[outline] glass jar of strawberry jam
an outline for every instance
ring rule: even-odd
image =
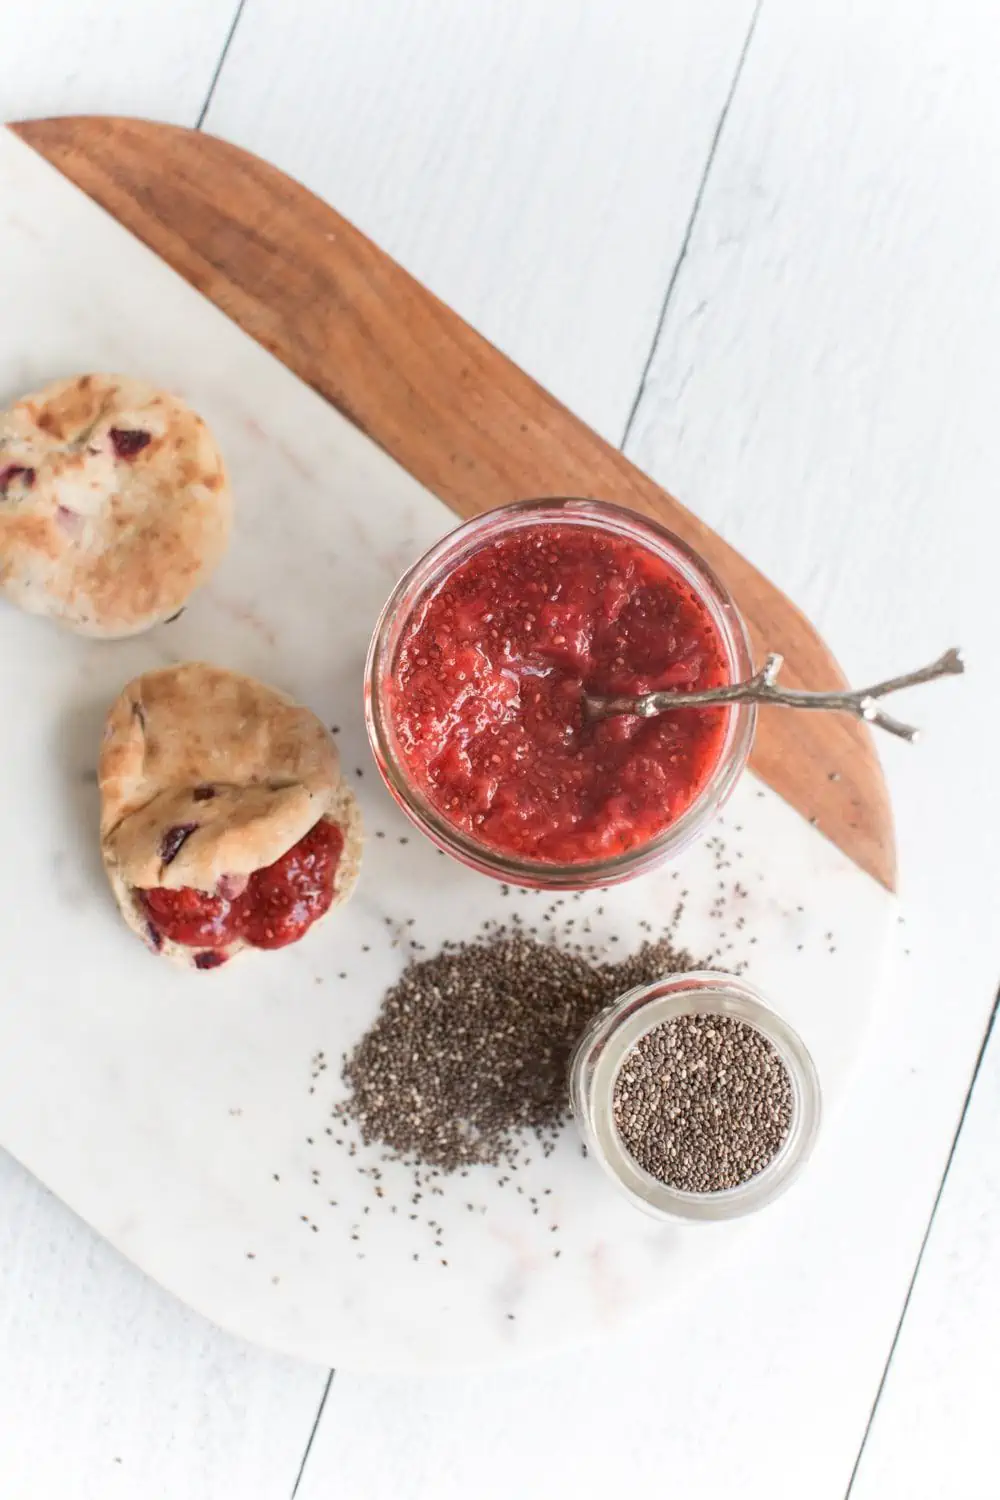
[[[367,664],[366,711],[371,746],[389,790],[419,828],[440,847],[484,874],[522,885],[551,889],[580,889],[623,881],[656,866],[700,834],[725,800],[747,762],[756,712],[748,705],[679,710],[648,719],[628,715],[588,722],[583,711],[583,694],[635,694],[672,687],[691,690],[727,684],[751,674],[751,657],[746,628],[728,592],[700,558],[664,527],[629,510],[589,499],[521,502],[477,517],[445,537],[405,575],[386,604],[372,640]]]

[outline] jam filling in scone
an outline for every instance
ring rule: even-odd
[[[137,891],[138,900],[149,917],[151,942],[158,947],[165,937],[178,944],[200,948],[230,944],[239,939],[255,948],[279,948],[298,941],[315,921],[329,910],[334,898],[337,868],[344,846],[344,835],[335,824],[323,819],[277,861],[241,880],[223,876],[214,895],[187,886],[178,889],[152,888]],[[178,825],[164,839],[164,858],[194,830],[194,825]]]

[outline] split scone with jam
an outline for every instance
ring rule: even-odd
[[[331,735],[313,712],[252,678],[203,663],[187,663],[147,673],[128,683],[108,713],[98,767],[103,861],[127,925],[154,951],[194,969],[214,969],[245,949],[276,949],[298,941],[318,921],[349,898],[358,877],[362,846],[361,818],[354,796],[341,777],[338,754]]]

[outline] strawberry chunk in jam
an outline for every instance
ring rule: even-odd
[[[148,917],[159,935],[186,946],[209,946],[234,941],[240,934],[231,903],[224,898],[190,888],[171,889],[153,888],[139,891],[138,895]]]
[[[312,924],[329,909],[334,896],[336,871],[343,845],[343,835],[337,826],[324,820],[275,863],[252,874],[245,893],[235,903],[240,912],[243,936],[253,947],[278,948],[297,941]]]

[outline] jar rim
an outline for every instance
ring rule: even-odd
[[[724,649],[731,682],[751,674],[752,654],[746,625],[730,593],[705,560],[696,551],[657,520],[610,502],[590,499],[552,498],[517,501],[482,513],[451,530],[421,556],[399,580],[383,607],[369,646],[365,674],[365,714],[370,744],[381,774],[392,796],[411,820],[436,845],[479,872],[517,885],[545,889],[584,889],[615,884],[653,868],[692,842],[726,801],[748,761],[756,723],[756,706],[743,703],[728,707],[725,739],[709,778],[689,808],[662,832],[634,849],[601,859],[565,864],[519,858],[479,842],[444,818],[410,777],[395,744],[382,686],[389,680],[402,635],[416,605],[429,597],[458,565],[493,538],[524,526],[554,522],[596,528],[633,539],[657,554],[676,570],[708,611]]]
[[[570,1093],[574,1116],[585,1144],[602,1169],[637,1207],[657,1218],[709,1223],[748,1214],[774,1200],[796,1178],[812,1151],[822,1118],[821,1088],[813,1059],[801,1037],[752,985],[741,977],[714,970],[700,970],[668,977],[628,990],[594,1019],[578,1042],[570,1064]],[[725,1014],[752,1026],[775,1048],[789,1076],[793,1095],[792,1117],[785,1139],[761,1171],[734,1187],[699,1193],[675,1188],[646,1172],[629,1152],[615,1125],[612,1105],[615,1082],[622,1064],[642,1036],[673,1019],[692,1014]]]

